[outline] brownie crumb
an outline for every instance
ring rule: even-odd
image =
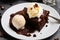
[[[36,34],[34,34],[33,37],[36,37]]]
[[[59,40],[59,38],[55,38],[54,40]]]
[[[45,26],[48,27],[48,25]]]

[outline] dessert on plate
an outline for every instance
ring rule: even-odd
[[[48,23],[48,19],[49,11],[45,10],[37,3],[33,3],[27,8],[28,7],[24,7],[24,9],[19,11],[15,13],[10,15],[10,19],[9,24],[11,29],[13,29],[16,33],[21,34],[27,36],[31,36],[31,33],[33,33],[37,30],[39,32],[40,32],[42,28],[43,28],[46,23]]]

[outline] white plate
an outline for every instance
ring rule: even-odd
[[[16,13],[16,12],[21,10],[25,7],[31,6],[29,5],[32,3],[20,3],[22,4],[18,4],[11,7],[7,10],[5,12],[2,17],[1,22],[3,28],[7,33],[13,37],[17,38],[18,39],[31,39],[29,40],[34,39],[34,40],[37,39],[43,39],[49,37],[55,33],[59,28],[59,24],[54,22],[56,22],[56,20],[54,20],[54,19],[49,17],[49,20],[48,27],[46,27],[46,24],[41,31],[42,32],[37,32],[37,31],[33,33],[32,32],[32,36],[34,34],[38,35],[36,37],[30,36],[32,37],[27,37],[23,35],[18,34],[9,27],[9,22],[10,16],[12,13]],[[43,9],[48,10],[50,11],[50,15],[55,16],[53,17],[59,18],[59,15],[57,11],[51,7],[47,5],[39,3],[37,3],[43,7]],[[41,35],[41,33],[42,33],[42,34]]]

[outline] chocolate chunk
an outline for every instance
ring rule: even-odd
[[[37,5],[39,4],[36,4],[35,3],[34,8],[39,6]]]
[[[6,8],[3,6],[1,6],[1,10],[4,10]]]
[[[54,40],[59,40],[59,38],[55,38]]]
[[[46,27],[48,26],[47,24]]]
[[[33,37],[36,37],[36,34],[34,34]]]
[[[33,9],[31,8],[30,8],[31,10]]]

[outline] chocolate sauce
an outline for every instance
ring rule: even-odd
[[[13,29],[16,33],[21,34],[27,36],[31,36],[30,32],[31,33],[34,33],[35,31],[36,30],[40,32],[40,31],[48,21],[48,19],[49,11],[44,10],[43,15],[42,14],[40,18],[41,20],[42,21],[38,21],[39,18],[35,17],[36,18],[29,18],[28,14],[27,13],[27,8],[25,7],[24,9],[20,11],[15,13],[16,14],[11,14],[10,17],[10,22],[9,22],[11,29]],[[26,21],[25,28],[23,29],[19,29],[18,31],[12,24],[12,19],[15,15],[19,14],[17,15],[23,15]],[[36,36],[35,34],[34,36]]]
[[[28,29],[24,28],[26,29],[21,29],[17,31],[18,34],[22,34],[26,36],[31,36],[31,34],[30,34]]]

